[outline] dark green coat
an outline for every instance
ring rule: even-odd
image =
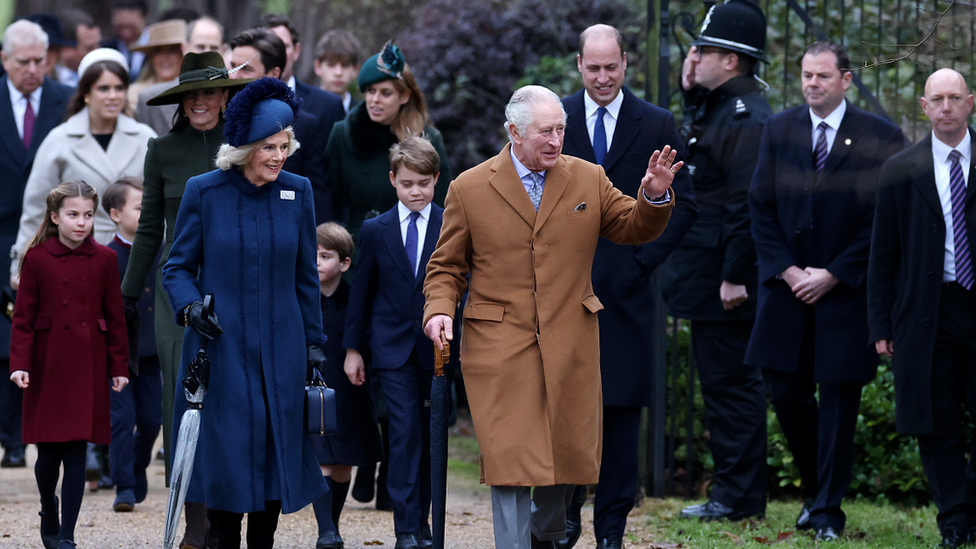
[[[144,290],[145,282],[162,245],[163,249],[156,278],[157,283],[154,315],[157,348],[163,377],[163,425],[167,480],[169,475],[173,403],[176,379],[180,361],[184,328],[175,324],[168,297],[163,288],[161,269],[167,259],[173,242],[175,223],[187,180],[191,177],[213,170],[218,147],[223,143],[223,120],[215,128],[204,132],[189,127],[149,140],[144,167],[144,190],[141,215],[122,286],[122,295],[138,299]]]
[[[351,109],[346,119],[334,124],[326,149],[326,154],[336,219],[345,221],[348,229],[355,237],[368,213],[372,211],[377,215],[390,209],[397,203],[396,193],[389,180],[389,150],[398,140],[389,127],[373,122],[369,117],[363,102]],[[425,126],[424,131],[440,156],[440,176],[432,201],[442,207],[452,176],[440,132],[433,127]]]

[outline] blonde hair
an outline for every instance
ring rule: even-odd
[[[263,140],[235,147],[226,143],[222,144],[218,150],[215,163],[216,167],[224,171],[228,170],[234,166],[243,166],[250,161],[257,146],[265,140]],[[300,143],[296,139],[292,126],[288,126],[283,130],[289,136],[289,143],[287,156],[290,156],[301,147]]]
[[[51,214],[59,211],[67,198],[82,197],[93,201],[93,210],[97,210],[98,204],[98,195],[95,189],[82,180],[69,180],[62,183],[50,192],[46,199],[46,210],[45,215],[37,231],[28,244],[25,253],[21,256],[20,269],[23,265],[23,259],[29,250],[42,244],[49,239],[58,236],[58,227],[51,219]]]

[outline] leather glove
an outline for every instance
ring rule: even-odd
[[[137,310],[137,304],[138,300],[123,295],[123,301],[125,318],[127,325],[135,325],[135,321],[139,318],[139,314]]]
[[[321,376],[325,368],[327,361],[325,354],[320,345],[307,345],[307,381],[313,380],[314,369],[318,371],[318,375]]]
[[[215,311],[207,318],[202,317],[203,307],[203,302],[199,300],[193,302],[187,307],[186,314],[188,326],[192,328],[204,338],[211,341],[220,336],[223,332]]]

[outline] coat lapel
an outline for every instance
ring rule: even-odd
[[[800,167],[803,174],[809,176],[814,173],[812,131],[812,123],[809,113],[809,108],[798,110],[797,118],[793,121],[791,125],[796,128],[796,147],[794,148],[795,156],[795,164]]]
[[[45,78],[44,82],[46,87],[42,88],[40,106],[35,125],[35,128],[29,152],[28,157],[32,162],[39,146],[50,130],[57,126],[61,122],[67,106],[65,97],[46,90],[53,90],[54,86],[51,80]]]
[[[608,172],[630,147],[632,142],[636,139],[640,131],[642,117],[639,111],[635,111],[630,107],[636,99],[628,90],[624,89],[620,92],[624,94],[623,102],[617,118],[615,129],[612,137],[611,146],[603,162],[604,170]]]
[[[384,240],[388,248],[390,254],[406,279],[409,280],[414,280],[414,274],[410,265],[402,238],[400,230],[399,220],[397,215],[398,209],[395,207],[378,218],[380,223],[384,226],[382,232]]]
[[[3,76],[0,80],[0,140],[9,151],[12,158],[19,159],[24,159],[26,156],[23,142],[19,137],[11,103],[11,100],[7,83],[7,76]]]
[[[120,122],[106,152],[102,148],[91,134],[89,126],[88,109],[86,108],[64,122],[67,135],[77,140],[70,149],[70,153],[81,163],[96,173],[105,181],[115,182],[118,169],[110,159],[109,155],[113,149],[119,147],[114,143],[124,137],[121,133],[121,115]],[[118,160],[120,166],[125,165],[121,156]]]
[[[416,275],[416,284],[422,287],[426,274],[426,266],[433,252],[436,247],[442,222],[442,209],[436,205],[432,205],[429,218],[427,224],[426,233],[422,253],[420,258],[419,265]]]
[[[932,154],[932,149],[931,134],[928,134],[923,140],[917,150],[918,157],[913,164],[913,172],[910,177],[918,187],[920,192],[924,198],[934,210],[938,213],[941,218],[943,211],[936,184],[934,174],[934,168]]]
[[[966,203],[968,204],[976,192],[976,159],[976,140],[976,132],[971,128],[968,130],[971,138],[971,144],[970,169],[967,186]]]
[[[566,103],[567,109],[567,117],[566,140],[571,142],[575,150],[581,153],[581,158],[592,163],[596,162],[590,138],[586,127],[585,106],[584,100],[582,95],[586,90],[582,90],[569,98]]]
[[[862,128],[857,127],[857,116],[854,111],[852,105],[848,103],[846,112],[840,126],[837,131],[833,144],[826,160],[824,169],[817,181],[821,181],[830,175],[846,157],[852,146],[856,144]],[[812,141],[812,131],[807,134]],[[812,161],[812,152],[810,156]]]
[[[564,166],[565,162],[561,155],[555,166],[546,172],[546,177],[544,190],[538,214],[535,221],[533,229],[533,235],[537,234],[542,227],[554,211],[557,204],[568,186],[570,175]]]
[[[511,159],[511,143],[508,143],[502,150],[492,163],[491,169],[494,173],[489,179],[489,183],[502,198],[514,209],[530,228],[535,225],[537,213],[534,209],[526,191]],[[545,193],[544,191],[542,205],[546,203]],[[549,182],[547,177],[546,185]]]

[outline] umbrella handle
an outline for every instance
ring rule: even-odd
[[[204,319],[208,318],[213,314],[215,297],[212,293],[209,293],[204,296],[201,315]],[[206,352],[209,340],[205,338],[201,338],[202,340],[199,352]]]
[[[447,339],[446,331],[442,329],[440,338],[444,349],[439,352],[435,352],[435,370],[434,377],[442,377],[444,374],[444,366],[450,359],[450,345]]]

